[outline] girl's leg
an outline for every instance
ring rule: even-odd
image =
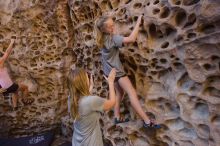
[[[128,77],[126,76],[121,78],[120,78],[118,82],[119,82],[120,87],[127,93],[130,99],[131,104],[132,106],[135,110],[140,116],[144,121],[146,123],[150,123],[150,120],[146,114],[143,110],[138,99],[136,91],[132,85]]]
[[[16,108],[17,107],[18,97],[18,92],[16,92],[12,94],[12,104],[13,108]]]
[[[29,94],[28,86],[27,86],[23,84],[19,84],[19,89],[22,93],[23,97],[22,95],[22,101],[24,105],[32,104],[34,101],[34,99],[33,98],[29,98],[27,97]]]
[[[123,97],[124,93],[124,91],[123,91],[117,81],[114,86],[115,86],[116,96],[116,103],[114,107],[114,117],[118,119],[120,119],[120,103]]]
[[[29,93],[28,88],[29,87],[23,84],[19,84],[19,89],[17,89],[21,91],[23,96],[21,97],[23,98],[28,96],[28,91]]]

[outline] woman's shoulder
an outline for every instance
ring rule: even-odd
[[[89,99],[102,98],[96,95],[88,95],[81,98]]]
[[[85,105],[89,105],[94,103],[95,102],[99,101],[101,98],[102,100],[102,98],[96,95],[86,95],[88,96],[84,96],[80,99],[79,103],[80,101],[80,104]]]
[[[87,95],[85,96],[84,96],[80,99],[83,100],[90,100],[98,98],[101,98],[99,96],[95,95]]]
[[[114,38],[123,37],[122,35],[118,34],[111,34],[113,35],[108,34],[104,36],[104,40],[113,40]]]

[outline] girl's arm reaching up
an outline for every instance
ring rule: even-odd
[[[125,44],[128,43],[132,43],[136,41],[137,36],[139,29],[140,24],[141,22],[142,16],[141,14],[138,18],[137,22],[132,32],[128,37],[124,37],[123,39],[123,43]]]
[[[14,42],[16,40],[12,39],[11,40],[10,44],[6,50],[6,51],[2,57],[0,59],[1,64],[5,64],[4,63],[7,59],[12,51]]]

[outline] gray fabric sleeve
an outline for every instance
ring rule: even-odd
[[[113,38],[112,39],[116,47],[117,47],[121,48],[123,44],[123,39],[124,37],[120,35],[113,35]]]
[[[106,99],[96,96],[93,96],[92,99],[92,103],[91,107],[93,111],[97,111],[102,112],[104,111],[103,105],[104,107],[104,101],[105,103]]]

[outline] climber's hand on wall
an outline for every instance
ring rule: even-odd
[[[16,39],[12,37],[10,41],[10,46],[12,46],[14,44],[15,40]]]
[[[143,15],[142,14],[138,17],[137,22],[141,22]]]
[[[90,94],[91,93],[94,85],[93,76],[93,74],[91,73],[88,75],[90,76],[89,81],[90,79],[90,84],[89,87],[90,85],[89,89]]]

